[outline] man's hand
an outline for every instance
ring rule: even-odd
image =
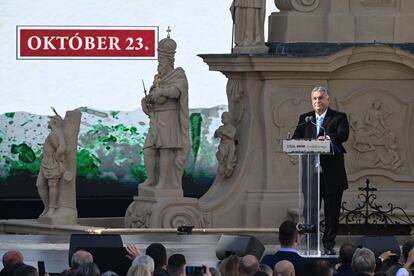
[[[161,88],[153,88],[150,92],[148,96],[152,102],[157,102],[158,98],[161,96],[163,96],[163,92]]]
[[[140,255],[141,255],[141,253],[139,249],[133,244],[128,244],[125,248],[128,253],[128,255],[126,255],[127,258],[131,260],[132,260],[136,257]]]
[[[385,251],[387,252],[383,252],[379,257],[381,260],[383,262],[387,260],[392,256],[396,256],[398,254],[394,253],[390,252],[392,251]]]
[[[404,263],[404,267],[408,272],[410,269],[410,268],[414,261],[414,246],[410,251],[407,258],[405,265]]]

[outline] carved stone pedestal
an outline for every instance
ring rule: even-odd
[[[182,225],[192,225],[196,227],[206,227],[206,217],[198,210],[198,200],[193,198],[186,198],[182,196],[182,190],[153,190],[146,188],[148,189],[140,189],[140,196],[135,196],[133,201],[127,209],[125,217],[125,227],[136,228],[176,228]]]
[[[38,223],[43,224],[60,225],[64,225],[77,224],[77,210],[75,209],[64,207],[60,207],[55,211],[53,215],[46,217],[40,217],[37,219]]]
[[[250,53],[248,54],[256,53],[254,54],[263,53],[267,53],[269,49],[268,47],[263,44],[264,45],[252,46],[237,46],[233,48],[233,53],[237,54],[238,53],[242,54],[243,53]]]

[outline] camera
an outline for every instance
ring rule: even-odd
[[[206,266],[186,266],[186,275],[189,276],[201,276],[206,273]]]
[[[310,224],[297,224],[297,229],[300,234],[311,234],[316,233],[317,230],[316,225]]]
[[[180,235],[191,235],[192,233],[192,229],[193,231],[194,226],[190,225],[182,225],[177,227],[177,234]]]

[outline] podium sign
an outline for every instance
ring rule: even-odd
[[[299,190],[299,223],[311,225],[317,231],[312,231],[312,233],[306,233],[304,238],[301,243],[300,248],[304,255],[308,257],[321,257],[320,244],[320,184],[320,154],[331,154],[331,140],[309,140],[283,140],[283,151],[289,155],[298,155],[299,161]]]
[[[283,143],[283,151],[287,154],[313,154],[330,153],[330,140],[324,139],[326,140],[316,140],[318,139],[310,140],[297,140],[291,139],[293,140],[284,140]]]

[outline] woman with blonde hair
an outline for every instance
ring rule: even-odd
[[[130,268],[129,269],[127,273],[127,276],[152,276],[152,275],[154,271],[154,262],[152,258],[150,256],[146,255],[140,255],[136,257],[135,257]]]
[[[240,258],[236,255],[231,255],[223,260],[219,265],[219,270],[222,276],[238,276],[239,274],[239,270]]]

